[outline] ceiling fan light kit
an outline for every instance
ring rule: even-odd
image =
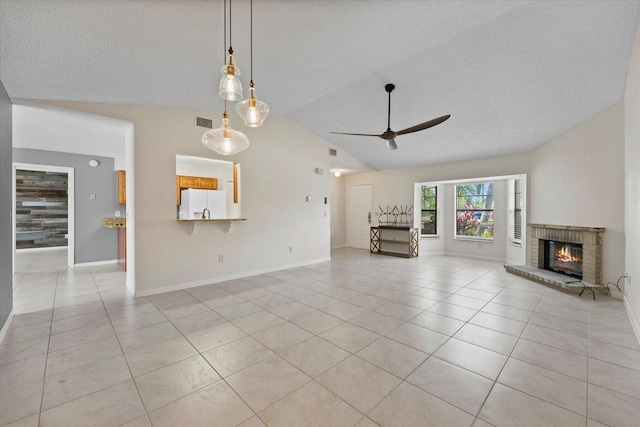
[[[378,137],[385,140],[388,148],[391,150],[397,150],[397,145],[394,139],[398,136],[423,130],[437,125],[445,121],[450,118],[450,115],[442,116],[397,132],[391,130],[390,125],[391,94],[395,88],[394,84],[389,83],[385,85],[385,89],[388,94],[388,123],[387,130],[381,134],[346,133],[344,132],[329,132],[333,134],[356,136],[371,136]]]

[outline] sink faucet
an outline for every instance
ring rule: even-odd
[[[202,213],[202,219],[210,219],[210,210],[208,208],[204,208],[204,209]],[[206,216],[205,214],[206,212]]]

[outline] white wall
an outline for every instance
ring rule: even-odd
[[[624,104],[625,108],[625,188],[626,192],[625,205],[625,232],[626,236],[625,269],[631,276],[625,297],[625,302],[638,338],[640,340],[640,206],[640,55],[640,24],[637,29],[629,66]]]
[[[606,227],[603,239],[604,250],[603,265],[603,282],[616,281],[624,272],[625,243],[624,226],[624,208],[625,202],[624,179],[624,106],[621,101],[534,150],[530,154],[529,197],[529,222],[538,223],[599,227]]]
[[[230,157],[220,156],[201,145],[201,137],[206,129],[194,127],[193,116],[213,118],[216,126],[222,116],[222,112],[83,103],[44,101],[65,108],[128,120],[134,124],[135,180],[135,274],[136,295],[141,295],[284,268],[330,259],[330,217],[325,215],[324,197],[329,197],[329,174],[318,175],[313,172],[315,167],[329,169],[328,146],[326,142],[283,117],[271,115],[263,127],[255,129],[245,128],[235,114],[230,115],[231,126],[245,133],[251,141],[250,149]],[[197,225],[197,236],[190,236],[191,226],[176,222],[175,191],[176,154],[236,161],[242,165],[242,215],[247,221],[234,224],[232,232],[226,235],[226,225],[210,223]],[[219,254],[224,255],[224,263],[217,262]],[[305,202],[305,196],[312,196],[312,202]]]

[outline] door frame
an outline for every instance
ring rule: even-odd
[[[16,243],[16,171],[19,170],[66,173],[68,178],[67,187],[68,200],[67,213],[68,222],[67,257],[67,263],[68,267],[73,268],[75,264],[75,203],[74,190],[75,186],[74,175],[74,168],[72,167],[35,164],[14,162],[12,170],[12,231],[13,257],[13,263],[12,270],[15,275]]]
[[[364,183],[362,184],[356,184],[347,186],[346,196],[347,198],[347,210],[346,214],[347,230],[347,234],[346,247],[350,247],[350,235],[352,232],[351,228],[350,211],[351,207],[350,202],[351,204],[350,197],[350,189],[354,187],[360,187],[367,186],[370,188],[371,198],[371,205],[370,210],[372,218],[371,217],[370,225],[373,225],[373,214],[374,216],[373,207],[373,183]],[[356,249],[361,249],[360,247]]]

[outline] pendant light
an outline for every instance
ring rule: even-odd
[[[227,61],[225,65],[221,69],[222,77],[219,84],[219,95],[224,99],[230,101],[237,101],[243,99],[243,91],[241,82],[239,77],[241,73],[238,67],[235,66],[233,55],[232,42],[232,13],[231,0],[229,0],[229,45]],[[226,0],[224,0],[224,13],[225,17],[224,22],[224,35],[225,49],[226,47]]]
[[[250,19],[250,61],[251,65],[250,76],[250,87],[249,98],[236,104],[236,109],[241,118],[244,120],[244,124],[249,127],[258,127],[262,126],[269,113],[269,108],[267,104],[256,99],[253,78],[253,66],[252,62],[253,57],[252,53],[253,47],[252,48],[253,35],[252,31],[253,25],[252,21],[253,9],[253,0],[251,0],[250,5],[251,10]]]
[[[226,108],[226,102],[221,127],[207,131],[202,138],[202,142],[205,147],[222,155],[233,155],[248,148],[250,144],[249,140],[246,135],[229,127],[229,121]]]

